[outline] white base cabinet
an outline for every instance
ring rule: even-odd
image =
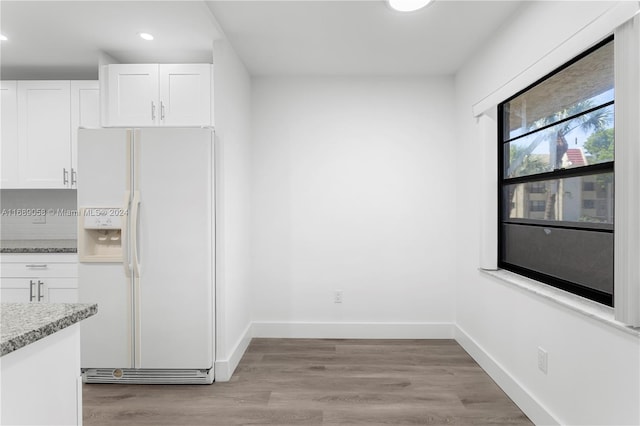
[[[0,274],[0,302],[5,303],[26,303],[30,302],[59,303],[76,303],[78,299],[78,280],[77,255],[49,254],[43,255],[35,254],[27,255],[3,255]]]
[[[211,118],[212,64],[109,64],[102,69],[102,92],[106,94],[105,104],[107,113],[103,125],[107,127],[143,127],[162,126],[185,127],[204,127],[212,125]]]
[[[1,394],[0,425],[82,425],[82,384],[80,372],[80,323],[71,326],[8,354],[0,358],[1,382]]]

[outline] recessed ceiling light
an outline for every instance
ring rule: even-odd
[[[390,7],[398,11],[405,12],[409,12],[418,10],[428,5],[433,0],[387,0]]]
[[[154,38],[152,34],[142,32],[138,35],[143,39],[149,41],[153,40]]]
[[[6,41],[8,40],[7,36],[6,36],[2,34],[0,34],[0,41]]]

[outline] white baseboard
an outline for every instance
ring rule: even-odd
[[[250,323],[245,330],[243,334],[232,351],[230,356],[226,359],[220,360],[216,360],[214,364],[214,376],[216,382],[226,382],[230,380],[233,373],[237,367],[240,361],[251,341],[252,335],[252,324]]]
[[[483,369],[504,391],[529,418],[537,425],[560,425],[561,423],[533,396],[472,338],[460,327],[456,325],[455,330],[455,339],[472,357]]]
[[[455,325],[451,323],[376,323],[370,322],[354,323],[314,322],[253,322],[252,337],[269,338],[350,338],[373,339],[454,339]]]

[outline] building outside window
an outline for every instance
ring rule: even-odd
[[[498,105],[499,129],[499,267],[521,274],[608,305],[613,306],[614,155],[614,40],[610,37],[531,86]]]

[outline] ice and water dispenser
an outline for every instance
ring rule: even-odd
[[[127,221],[126,211],[120,208],[102,208],[80,208],[78,244],[78,252],[80,262],[122,262],[123,258],[123,238]]]

